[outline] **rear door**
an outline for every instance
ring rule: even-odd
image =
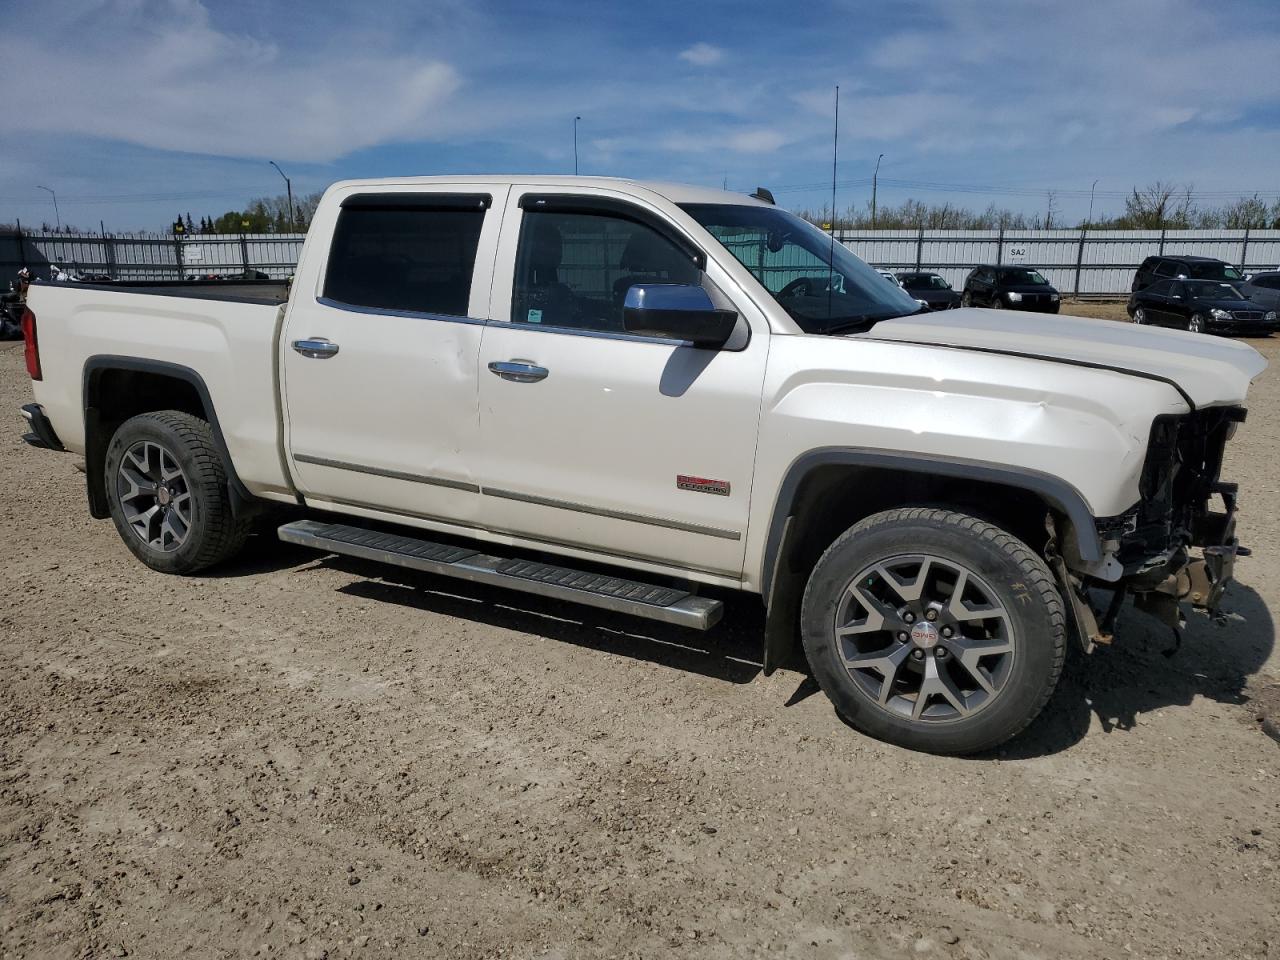
[[[480,414],[485,517],[493,528],[548,543],[732,578],[741,573],[768,336],[763,317],[741,293],[729,294],[733,281],[656,208],[604,189],[564,196],[515,187],[508,206],[494,280],[494,321],[486,328],[480,363]],[[704,284],[719,305],[739,311],[737,338],[722,350],[697,349],[677,340],[627,334],[623,327],[623,299],[633,283]]]
[[[480,495],[474,465],[478,433],[476,366],[488,307],[491,270],[502,198],[491,191],[433,185],[376,192],[353,187],[312,229],[333,239],[326,263],[318,275],[298,278],[311,288],[294,290],[281,349],[287,450],[298,489],[315,505],[384,511],[422,520],[475,525]]]

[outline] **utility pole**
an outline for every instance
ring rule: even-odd
[[[871,200],[871,211],[872,229],[876,229],[876,210],[878,177],[878,171],[880,163],[885,154],[879,154],[873,175],[873,188]]]
[[[53,189],[46,186],[37,185],[37,188],[47,191],[51,194],[55,211],[55,219],[58,232],[60,232],[60,217],[56,197],[56,193]]]
[[[578,125],[582,118],[575,115],[573,125],[573,139],[574,161],[574,175],[577,176],[579,172],[578,149]]]
[[[1096,178],[1091,187],[1089,210],[1089,213],[1086,222],[1087,226],[1092,226],[1092,213],[1094,202],[1094,195],[1098,181]]]
[[[297,228],[293,202],[290,178],[286,175],[274,161],[269,161],[269,164],[274,167],[286,182],[287,193],[289,208],[290,228],[291,232],[297,232]]]

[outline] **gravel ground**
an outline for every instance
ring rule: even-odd
[[[1122,641],[1077,664],[1039,722],[997,756],[943,760],[883,746],[844,727],[802,671],[758,674],[759,603],[738,599],[719,628],[705,635],[584,612],[510,593],[397,574],[256,539],[244,560],[206,577],[181,580],[150,573],[131,558],[108,523],[89,520],[74,459],[24,447],[14,418],[0,446],[0,850],[0,957],[784,957],[847,958],[1280,957],[1280,750],[1260,721],[1280,686],[1271,610],[1280,609],[1280,526],[1272,508],[1280,488],[1280,381],[1272,372],[1258,385],[1227,471],[1243,485],[1242,537],[1256,552],[1241,564],[1222,625],[1194,617],[1176,654],[1165,631],[1133,610],[1122,617]],[[30,396],[17,345],[0,345],[0,410],[13,411]],[[1254,342],[1271,357],[1280,354],[1280,339]]]

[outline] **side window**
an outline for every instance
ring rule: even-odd
[[[652,283],[700,284],[702,274],[689,255],[652,227],[611,213],[590,213],[525,210],[521,220],[512,303],[512,322],[623,333],[623,308],[627,292],[633,284]]]
[[[1168,295],[1175,298],[1184,296],[1185,288],[1183,283],[1178,281],[1172,281],[1169,286]]]
[[[1165,280],[1161,280],[1152,284],[1147,288],[1149,293],[1156,296],[1166,296],[1170,293],[1171,285],[1171,281]]]
[[[323,291],[324,297],[348,305],[401,311],[463,316],[467,314],[478,242],[485,212],[478,199],[469,209],[411,205],[411,195],[404,206],[380,205],[353,205],[342,208],[333,237]]]
[[[1164,260],[1159,262],[1154,272],[1156,276],[1163,277],[1171,277],[1175,275],[1175,265],[1172,261]]]
[[[1256,285],[1267,289],[1280,290],[1280,276],[1258,277],[1252,282]]]

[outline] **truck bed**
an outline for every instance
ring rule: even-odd
[[[136,281],[67,281],[39,284],[47,286],[147,294],[151,295],[279,305],[288,298],[289,282],[282,280],[265,280],[233,279],[227,280]]]

